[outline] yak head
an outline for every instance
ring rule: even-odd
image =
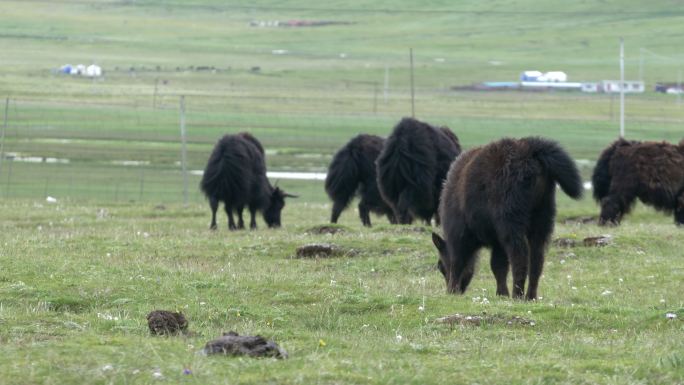
[[[599,220],[599,225],[603,226],[606,225],[619,225],[620,222],[624,213],[622,208],[618,200],[612,197],[606,197],[601,200],[601,210]]]
[[[439,257],[437,267],[445,279],[447,286],[447,291],[450,293],[463,293],[458,282],[458,278],[453,270],[453,265],[449,256],[446,242],[437,234],[433,232],[432,235],[432,240],[439,253]]]
[[[275,187],[272,192],[269,198],[269,203],[267,207],[263,212],[263,216],[265,221],[270,228],[276,228],[281,226],[281,212],[285,205],[285,198],[290,197],[295,198],[299,196],[290,194],[282,190],[278,187]]]

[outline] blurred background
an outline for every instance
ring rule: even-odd
[[[540,135],[558,140],[576,158],[586,180],[600,151],[619,135],[619,119],[619,38],[625,38],[626,135],[629,139],[680,141],[684,136],[684,108],[682,104],[684,9],[675,1],[506,1],[351,1],[331,6],[312,1],[254,1],[249,4],[208,0],[180,1],[0,1],[0,196],[104,201],[203,202],[198,183],[212,147],[222,135],[248,130],[260,139],[266,149],[267,166],[282,187],[311,202],[327,202],[321,179],[335,151],[358,132],[386,136],[402,116],[412,116],[436,125],[448,125],[458,136],[465,149],[505,136]],[[566,78],[544,77],[550,72],[562,72]]]

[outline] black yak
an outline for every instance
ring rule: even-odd
[[[644,203],[666,213],[674,213],[675,224],[684,225],[684,139],[677,145],[664,142],[647,142],[629,141],[621,138],[613,143],[601,153],[592,175],[593,193],[594,198],[601,206],[599,225],[619,224],[623,216],[631,210],[637,198]]]
[[[519,298],[523,296],[526,278],[530,276],[526,299],[536,299],[539,278],[542,272],[545,250],[554,226],[556,182],[572,198],[579,199],[583,191],[581,179],[575,163],[565,151],[555,142],[540,138],[510,139],[506,138],[471,150],[460,155],[450,168],[441,197],[440,210],[444,239],[433,233],[433,241],[440,254],[438,266],[446,281],[448,293],[463,293],[472,279],[478,250],[485,245],[491,248],[491,267],[497,282],[497,295],[509,296],[506,282],[510,264],[513,278],[513,296]]]
[[[359,194],[361,199],[358,207],[361,220],[364,226],[371,226],[371,222],[369,212],[374,212],[380,215],[386,215],[391,223],[395,223],[393,211],[384,201],[380,195],[377,184],[375,161],[379,155],[386,139],[374,135],[360,134],[352,139],[336,153],[329,167],[325,183],[325,189],[333,204],[331,222],[336,223],[341,213],[349,204],[355,195]]]
[[[281,212],[285,204],[285,198],[296,196],[283,192],[280,188],[271,186],[266,176],[266,171],[264,151],[260,142],[249,133],[240,133],[235,135],[226,135],[218,141],[209,159],[200,184],[201,189],[208,198],[212,212],[211,229],[216,229],[216,214],[220,201],[224,202],[224,206],[228,217],[228,225],[230,230],[243,229],[244,225],[242,213],[246,205],[251,213],[250,228],[255,229],[256,225],[255,214],[257,210],[262,211],[263,217],[269,227],[279,227],[281,223]],[[236,226],[233,216],[233,211],[237,212],[238,222]]]
[[[450,164],[462,151],[457,137],[446,127],[437,128],[423,122],[410,118],[403,118],[396,126],[390,136],[386,141],[383,149],[377,160],[378,184],[382,198],[393,208],[397,222],[403,224],[410,224],[414,218],[423,219],[428,225],[434,215],[437,223],[439,223],[438,209],[440,192]]]

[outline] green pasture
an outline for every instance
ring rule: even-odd
[[[555,383],[659,384],[684,382],[682,281],[684,274],[681,231],[666,217],[641,207],[617,229],[565,221],[568,217],[596,215],[596,207],[587,199],[577,204],[559,196],[559,216],[554,237],[577,239],[609,233],[613,243],[602,248],[550,246],[538,301],[526,302],[494,297],[495,282],[489,269],[487,251],[483,250],[479,270],[465,296],[447,295],[442,277],[435,268],[436,258],[428,227],[390,226],[384,219],[374,218],[374,228],[362,228],[354,210],[343,213],[340,233],[331,236],[311,233],[311,229],[328,221],[329,203],[291,202],[285,207],[282,230],[265,230],[260,218],[258,231],[229,232],[222,214],[218,232],[208,231],[209,212],[205,204],[108,203],[101,204],[72,200],[53,203],[28,199],[2,200],[0,242],[0,340],[3,346],[0,369],[3,384],[52,383],[222,383],[416,383],[546,384]],[[230,330],[272,338],[290,353],[288,360],[210,357],[198,353],[207,341]],[[157,308],[182,311],[189,318],[191,336],[152,337],[147,330],[145,314]],[[314,242],[331,242],[351,252],[348,256],[314,259],[293,259],[297,247]],[[439,324],[437,318],[458,313],[464,316],[491,316],[495,321],[477,326]],[[506,324],[512,317],[522,317],[533,324]]]
[[[483,92],[452,88],[487,81],[515,81],[522,70],[565,71],[573,82],[618,79],[618,40],[625,37],[627,80],[645,80],[647,93],[626,95],[626,131],[629,139],[679,142],[684,136],[684,106],[677,96],[654,93],[655,82],[676,82],[684,66],[684,9],[677,1],[593,0],[579,2],[518,0],[473,1],[350,1],[332,5],[308,0],[236,2],[232,1],[7,0],[0,7],[0,384],[136,384],[159,383],[234,384],[684,384],[684,272],[682,231],[670,217],[639,204],[618,228],[604,228],[577,220],[599,214],[589,190],[579,203],[559,194],[554,237],[578,242],[573,248],[550,244],[537,302],[526,302],[497,297],[485,249],[476,275],[465,296],[447,295],[436,261],[428,226],[391,226],[382,218],[373,217],[374,228],[362,228],[354,204],[342,216],[338,235],[317,234],[315,227],[327,224],[331,209],[321,181],[278,180],[278,185],[300,197],[287,201],[281,230],[266,229],[260,217],[258,231],[228,232],[224,213],[219,214],[219,231],[209,232],[210,209],[198,189],[199,175],[216,140],[226,133],[250,131],[264,143],[269,171],[324,172],[336,150],[359,132],[387,136],[400,117],[412,115],[409,49],[413,50],[416,118],[453,128],[465,150],[502,137],[543,136],[559,141],[577,161],[584,179],[589,179],[598,153],[618,136],[619,98],[615,95],[568,92]],[[229,330],[272,338],[290,353],[288,360],[210,357],[198,353],[207,341]],[[150,337],[145,315],[155,308],[182,311],[190,321],[189,336]],[[294,259],[296,247],[315,242],[332,242],[349,253],[332,258]],[[57,73],[60,65],[101,64],[106,76],[95,80]],[[184,205],[184,179],[181,169],[181,98],[184,98],[188,178],[188,204]],[[434,320],[452,314],[490,319],[480,325],[445,325]],[[274,27],[290,20],[338,22],[320,27]],[[612,243],[604,247],[583,247],[582,239],[609,234]],[[515,317],[525,318],[525,324],[506,324]]]

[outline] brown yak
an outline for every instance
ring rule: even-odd
[[[675,224],[684,225],[684,139],[677,145],[664,142],[649,142],[629,141],[621,138],[613,143],[601,153],[592,175],[593,195],[601,207],[599,225],[609,224],[618,225],[625,214],[629,213],[637,198],[644,203],[666,213],[674,213]]]
[[[530,137],[517,140],[507,138],[465,152],[454,161],[449,171],[440,200],[440,210],[444,239],[433,233],[433,242],[439,251],[440,256],[438,266],[446,281],[448,293],[463,293],[472,279],[478,250],[485,245],[491,248],[491,267],[497,282],[497,295],[510,295],[506,282],[510,265],[513,278],[513,297],[520,298],[524,295],[525,281],[529,276],[529,283],[526,299],[536,299],[539,280],[543,266],[545,249],[553,229],[555,213],[555,199],[556,183],[572,198],[579,199],[583,191],[580,175],[573,160],[557,143],[541,138]]]

